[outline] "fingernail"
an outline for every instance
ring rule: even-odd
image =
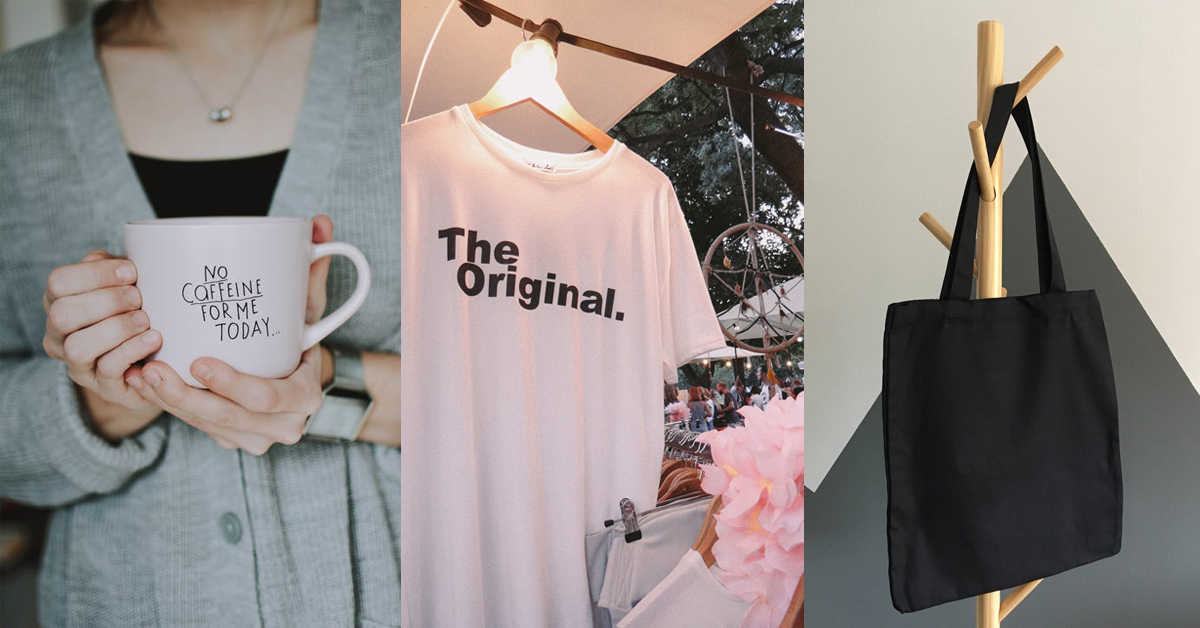
[[[153,387],[157,388],[163,381],[161,376],[154,370],[149,370],[147,371],[143,371],[144,376],[147,382]]]
[[[138,289],[131,287],[126,292],[126,297],[127,301],[131,306],[140,307],[141,303],[140,291]]]
[[[126,380],[127,384],[137,390],[141,390],[143,386],[142,378],[136,376],[132,376]]]
[[[146,346],[150,346],[154,344],[158,341],[158,335],[151,330],[150,332],[146,333],[142,336],[141,342]]]
[[[135,310],[133,316],[135,324],[141,327],[147,327],[149,323],[148,315],[146,314],[144,310]]]
[[[130,281],[135,279],[136,275],[136,271],[135,266],[131,263],[128,262],[118,265],[115,272],[118,279],[125,281]]]
[[[207,381],[211,373],[210,367],[202,363],[193,366],[192,371],[197,378],[202,381]]]

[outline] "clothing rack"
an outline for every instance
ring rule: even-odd
[[[977,279],[977,298],[999,298],[1008,294],[1002,286],[1002,214],[1003,148],[1002,144],[989,168],[983,129],[987,122],[995,89],[1003,83],[1003,25],[995,21],[983,21],[978,24],[977,37],[977,120],[968,123],[968,131],[975,161],[975,167],[980,186],[976,271]],[[976,596],[976,628],[1000,628],[1000,622],[1042,582],[1038,580],[1017,587],[1002,603],[999,591]],[[1015,102],[1019,103],[1065,55],[1060,47],[1056,46],[1019,81]],[[927,212],[918,219],[938,240],[948,247],[952,245],[949,232]]]
[[[709,444],[696,441],[698,434],[675,427],[667,427],[665,431],[664,446],[664,456],[670,458],[691,460],[700,464],[713,464],[713,458]]]
[[[480,27],[486,27],[494,16],[525,31],[527,25],[533,26],[532,31],[548,41],[556,48],[558,43],[564,43],[596,52],[615,58],[738,91],[800,107],[804,107],[804,100],[797,96],[747,83],[742,83],[720,75],[695,69],[593,40],[564,31],[558,20],[548,19],[538,23],[516,15],[484,0],[459,0],[461,9]]]

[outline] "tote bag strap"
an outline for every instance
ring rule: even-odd
[[[1039,284],[1041,293],[1066,291],[1060,259],[1047,214],[1042,167],[1030,110],[1026,98],[1013,107],[1018,84],[1012,83],[996,87],[985,133],[989,163],[993,161],[1003,138],[1010,115],[1015,120],[1026,145],[1033,176],[1034,205],[1039,265]],[[970,298],[973,281],[973,266],[975,255],[980,186],[975,170],[972,165],[961,204],[940,298],[945,299],[966,300]]]

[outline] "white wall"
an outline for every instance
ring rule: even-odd
[[[1200,292],[1196,289],[1200,272],[1200,219],[1195,182],[1200,171],[1200,153],[1192,148],[1200,134],[1200,3],[1184,0],[1084,0],[985,2],[981,0],[928,0],[919,3],[858,0],[808,0],[807,11],[807,213],[807,381],[806,479],[815,490],[880,391],[884,315],[889,302],[937,296],[947,253],[916,220],[926,210],[952,230],[964,180],[972,159],[965,124],[975,116],[976,23],[989,18],[1005,24],[1005,80],[1016,81],[1056,44],[1067,56],[1030,96],[1040,143],[1194,385],[1200,381]],[[1006,179],[1025,158],[1019,140],[1005,143]]]

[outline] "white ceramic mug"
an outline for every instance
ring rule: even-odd
[[[190,374],[191,363],[202,356],[220,359],[241,372],[267,378],[287,377],[298,365],[302,354],[347,321],[363,304],[370,288],[370,270],[366,258],[354,245],[338,242],[312,244],[312,222],[302,218],[280,217],[224,217],[216,218],[178,218],[136,221],[125,224],[126,256],[137,266],[137,284],[151,327],[162,334],[162,348],[151,358],[167,363],[190,385],[202,387]],[[356,266],[357,285],[348,300],[325,318],[313,324],[305,324],[309,272],[312,262],[329,255],[344,255]]]

